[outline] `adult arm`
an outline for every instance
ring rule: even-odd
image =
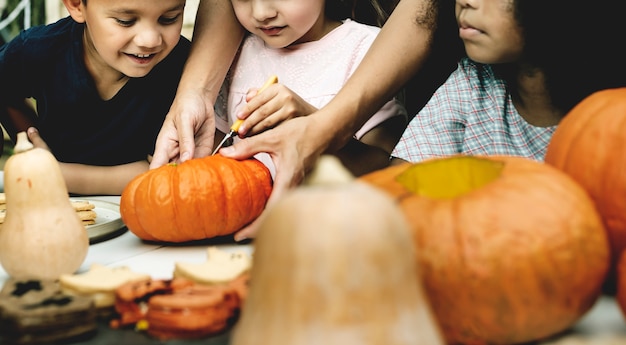
[[[268,152],[276,165],[277,172],[274,183],[274,190],[268,202],[268,207],[289,188],[300,183],[323,152],[334,152],[344,147],[356,131],[420,69],[428,57],[437,22],[438,4],[437,0],[402,0],[397,6],[355,72],[336,96],[323,108],[307,117],[295,118],[285,122],[273,129],[245,139],[220,151],[225,156],[241,159],[249,157],[259,152]],[[239,240],[254,236],[259,223],[263,218],[262,214],[257,220],[237,233],[234,239]]]
[[[184,161],[194,157],[208,156],[212,151],[215,131],[214,104],[222,84],[233,60],[243,36],[243,30],[234,14],[230,0],[200,0],[194,28],[191,51],[181,78],[176,96],[157,138],[154,155],[149,168],[155,168],[172,161]]]

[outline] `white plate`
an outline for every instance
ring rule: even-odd
[[[94,211],[98,214],[94,224],[85,226],[88,233],[90,241],[90,245],[113,237],[127,230],[123,222],[119,210],[119,204],[107,201],[73,197],[70,201],[87,201],[91,203],[95,206]]]

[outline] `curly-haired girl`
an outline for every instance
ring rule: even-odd
[[[561,119],[576,104],[594,91],[626,85],[626,70],[619,42],[626,32],[618,16],[623,12],[624,2],[603,0],[591,6],[584,1],[538,0],[457,0],[455,10],[460,36],[464,44],[467,57],[462,59],[457,68],[410,123],[392,154],[407,161],[417,161],[432,157],[461,153],[470,154],[508,154],[542,160],[553,132]]]

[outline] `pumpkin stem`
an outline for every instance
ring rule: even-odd
[[[34,148],[34,146],[29,140],[26,132],[22,131],[22,132],[17,133],[17,137],[16,144],[14,147],[14,153],[21,153],[27,151],[28,151]]]
[[[504,162],[472,156],[455,156],[450,158],[438,159],[415,164],[408,168],[397,177],[397,182],[413,193],[436,199],[440,199],[453,198],[472,191],[481,187],[495,180],[499,177],[504,166]]]
[[[332,185],[348,183],[354,180],[355,178],[345,167],[337,157],[330,155],[322,155],[316,164],[314,168],[306,178],[303,184],[308,185]]]

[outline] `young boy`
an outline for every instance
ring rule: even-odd
[[[106,194],[119,195],[130,180],[149,167],[148,157],[152,154],[156,137],[173,100],[182,71],[189,52],[190,42],[181,35],[185,0],[63,0],[70,16],[50,25],[35,27],[25,31],[0,48],[0,114],[15,114],[18,109],[24,110],[24,99],[31,97],[36,101],[37,111],[26,120],[33,125],[28,131],[30,140],[37,146],[48,148],[60,163],[69,192],[73,194]],[[20,126],[12,125],[7,115],[0,119],[12,138]]]

